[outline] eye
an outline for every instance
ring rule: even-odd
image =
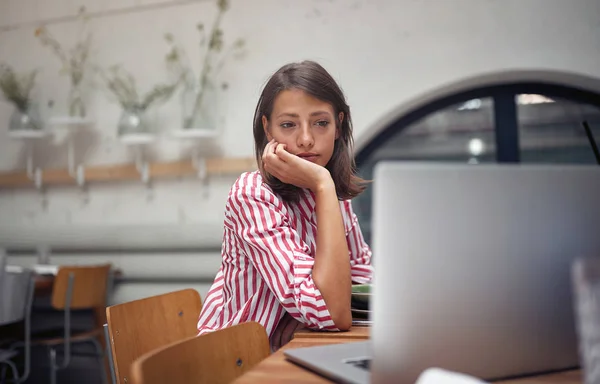
[[[322,127],[326,127],[330,122],[326,120],[319,120],[321,121],[317,121],[316,124],[317,125]]]
[[[294,123],[290,122],[284,122],[279,125],[283,128],[290,128],[294,126]]]

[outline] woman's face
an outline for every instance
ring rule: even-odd
[[[339,136],[336,120],[341,124],[343,113],[334,118],[334,111],[332,105],[328,103],[315,98],[303,91],[298,89],[283,90],[275,98],[271,117],[262,116],[262,122],[268,141],[275,139],[277,143],[285,144],[288,152],[324,167],[332,157],[335,141]]]

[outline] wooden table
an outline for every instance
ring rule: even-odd
[[[318,332],[302,329],[295,333],[293,340],[264,360],[251,370],[247,372],[233,383],[238,384],[277,383],[330,383],[330,381],[297,365],[285,360],[284,351],[287,349],[334,344],[365,340],[369,339],[369,327],[354,326],[349,332]],[[579,384],[583,382],[580,370],[572,370],[558,373],[497,382],[504,384]]]
[[[370,336],[370,327],[366,326],[353,326],[351,330],[347,332],[317,332],[304,328],[297,331],[294,334],[293,340],[329,340],[333,339],[336,340],[351,341],[368,340]]]
[[[51,294],[55,277],[54,275],[35,275],[35,294],[38,295]]]

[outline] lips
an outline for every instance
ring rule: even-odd
[[[308,153],[303,153],[297,154],[297,156],[306,160],[315,163],[319,155],[315,153],[310,153],[306,152]]]

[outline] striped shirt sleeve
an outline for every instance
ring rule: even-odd
[[[290,315],[310,328],[314,329],[337,330],[320,291],[313,282],[312,273],[314,258],[309,255],[309,247],[302,240],[299,234],[291,227],[285,206],[281,200],[258,180],[254,178],[236,184],[229,195],[229,209],[226,213],[231,230],[238,237],[246,255],[257,270],[268,287]]]
[[[353,283],[357,283],[362,284],[371,282],[373,272],[373,268],[371,262],[372,251],[364,239],[357,216],[353,211],[350,199],[342,203],[342,211],[344,214],[344,220],[346,224],[346,236],[350,259],[351,267],[351,276]]]

